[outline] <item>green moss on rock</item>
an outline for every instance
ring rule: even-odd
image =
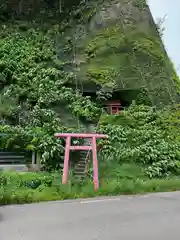
[[[80,73],[82,72],[86,75],[82,77],[86,81],[91,81],[97,84],[113,86],[121,89],[130,88],[146,88],[148,91],[152,100],[152,104],[157,104],[161,102],[166,105],[173,100],[171,98],[175,92],[168,86],[173,86],[173,73],[172,68],[169,72],[168,64],[169,60],[162,46],[161,39],[157,36],[151,36],[146,33],[137,31],[137,28],[131,27],[125,29],[117,23],[117,25],[94,32],[93,36],[85,42],[84,51],[86,58],[86,62],[81,66],[80,64]]]
[[[176,93],[179,80],[175,73],[161,41],[147,6],[146,1],[142,0],[92,1],[83,2],[73,10],[68,20],[64,18],[59,25],[58,18],[54,17],[53,22],[56,21],[56,25],[53,24],[43,29],[39,27],[34,30],[31,22],[31,30],[26,22],[18,23],[19,30],[16,29],[11,32],[12,28],[5,25],[6,29],[1,31],[2,39],[0,42],[2,58],[0,64],[1,69],[0,84],[7,85],[16,83],[17,89],[21,85],[22,88],[27,87],[29,92],[28,97],[33,98],[35,91],[38,95],[37,87],[34,91],[34,86],[38,86],[38,81],[32,86],[32,81],[29,76],[29,67],[39,70],[41,68],[46,69],[50,66],[59,70],[64,71],[61,77],[66,76],[66,80],[76,83],[82,87],[87,83],[91,83],[120,89],[146,89],[152,104],[155,105],[164,105],[173,102]],[[34,80],[38,78],[37,70],[34,74]],[[8,57],[4,50],[10,52]]]

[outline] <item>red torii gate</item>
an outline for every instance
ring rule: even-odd
[[[93,173],[94,187],[96,191],[99,187],[98,172],[97,152],[97,148],[96,139],[105,138],[109,137],[108,136],[103,134],[89,133],[57,133],[54,135],[58,138],[66,138],[66,143],[64,161],[64,166],[63,171],[62,184],[66,184],[68,182],[68,178],[69,160],[70,150],[85,150],[89,151],[90,150],[92,151],[93,163]],[[91,146],[71,146],[71,138],[87,138],[91,139]]]

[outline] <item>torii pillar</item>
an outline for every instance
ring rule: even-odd
[[[108,138],[108,136],[103,134],[99,134],[87,133],[88,134],[82,133],[57,133],[54,135],[58,138],[66,138],[66,143],[64,161],[64,166],[63,171],[62,184],[66,184],[68,181],[69,160],[70,150],[85,150],[89,151],[90,150],[92,151],[93,163],[93,176],[94,186],[95,192],[99,187],[98,169],[97,152],[97,146],[96,139],[104,139]],[[89,146],[71,146],[71,138],[86,138],[91,139],[91,145]]]

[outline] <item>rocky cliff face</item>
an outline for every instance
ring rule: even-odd
[[[76,85],[83,87],[89,84],[104,86],[113,89],[144,89],[148,95],[151,102],[155,105],[165,105],[175,101],[176,89],[174,81],[174,71],[167,56],[148,7],[145,0],[115,0],[111,1],[107,0],[92,1],[56,1],[40,0],[36,1],[10,0],[4,2],[2,16],[17,19],[22,23],[26,22],[30,19],[31,24],[37,22],[42,24],[46,23],[49,32],[55,26],[56,30],[55,43],[52,59],[55,68],[59,67],[70,74],[76,75],[68,82],[72,87]],[[41,26],[38,30],[41,31]]]
[[[143,88],[147,90],[151,102],[155,105],[164,104],[168,104],[174,100],[175,92],[173,78],[173,71],[170,65],[169,60],[165,51],[157,30],[148,7],[144,1],[133,0],[129,1],[123,0],[110,1],[103,1],[101,5],[95,5],[88,11],[82,13],[81,21],[74,25],[72,32],[73,36],[72,42],[74,42],[75,48],[75,54],[74,58],[76,62],[78,71],[77,74],[79,81],[85,85],[89,82],[99,83],[110,87],[121,89],[137,89]]]

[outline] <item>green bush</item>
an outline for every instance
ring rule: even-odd
[[[166,130],[164,127],[165,118],[163,117],[164,111],[160,112],[156,111],[151,107],[141,106],[131,106],[128,110],[121,112],[121,116],[107,116],[102,119],[100,129],[103,132],[109,135],[109,138],[102,150],[101,154],[104,159],[110,159],[119,163],[127,162],[132,163],[137,163],[146,166],[146,174],[151,177],[164,177],[173,174],[178,175],[180,168],[180,145],[179,141],[174,140],[172,136],[172,127],[166,127]],[[127,118],[127,125],[125,123]],[[113,118],[116,120],[114,122]]]
[[[29,203],[36,202],[45,201],[60,200],[91,197],[100,196],[111,195],[131,194],[151,192],[170,191],[180,190],[180,180],[175,178],[168,179],[168,178],[159,180],[155,179],[154,180],[150,180],[144,177],[142,179],[142,173],[139,172],[135,166],[126,165],[121,167],[123,168],[122,173],[119,167],[119,172],[122,177],[118,178],[117,176],[110,179],[105,178],[101,179],[100,185],[100,189],[95,192],[94,189],[93,184],[90,180],[83,185],[75,184],[71,184],[70,182],[66,185],[62,185],[60,182],[60,178],[58,173],[51,175],[47,173],[40,174],[40,173],[33,174],[29,173],[1,173],[1,178],[6,179],[8,184],[1,183],[0,190],[0,205],[19,204]],[[36,180],[41,180],[41,185],[33,189],[31,185],[23,185],[28,181],[33,181]],[[137,172],[128,179],[129,174],[128,171],[133,169]],[[49,181],[53,180],[51,186],[49,186]]]

